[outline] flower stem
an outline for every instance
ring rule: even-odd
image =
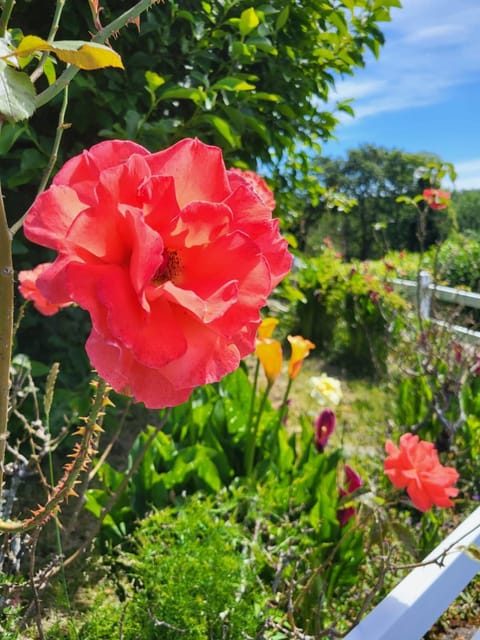
[[[8,407],[13,327],[13,267],[11,246],[12,242],[12,237],[9,230],[0,184],[0,508],[2,503],[2,495],[4,472],[4,463],[7,437]]]
[[[95,398],[85,426],[77,431],[83,435],[80,442],[76,444],[71,456],[72,462],[65,465],[65,473],[54,488],[45,505],[32,512],[32,517],[17,521],[0,520],[0,532],[15,533],[27,531],[42,527],[58,510],[59,505],[73,492],[80,473],[86,469],[94,452],[95,436],[101,428],[98,423],[102,416],[109,388],[106,382],[100,379],[97,386]]]
[[[272,387],[272,383],[268,382],[267,386],[263,394],[255,421],[253,425],[250,429],[249,436],[247,441],[245,459],[245,467],[246,477],[249,478],[252,474],[257,435],[260,422],[265,406],[266,401]]]
[[[38,190],[37,195],[45,189],[58,157],[58,152],[65,127],[65,115],[68,104],[68,86],[66,86],[64,90],[64,95],[62,104],[59,115],[55,138],[48,163],[41,180]],[[17,233],[22,226],[27,214],[26,212],[21,218],[14,223],[10,229],[12,237]]]

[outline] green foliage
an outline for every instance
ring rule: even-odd
[[[351,373],[372,375],[385,373],[386,358],[397,312],[407,304],[394,292],[386,279],[387,267],[383,265],[383,274],[373,271],[368,263],[346,263],[331,249],[326,248],[319,256],[301,262],[298,272],[294,274],[295,286],[285,290],[287,295],[291,292],[295,294],[297,303],[295,315],[298,321],[297,329],[314,342],[329,361],[341,364]],[[298,292],[302,293],[302,298],[298,300]]]
[[[457,191],[452,194],[452,203],[455,209],[458,225],[458,229],[460,233],[472,232],[478,234],[480,231],[480,190],[465,190],[461,191]]]
[[[120,563],[125,566],[128,585],[123,585],[126,601],[121,605],[97,605],[79,634],[86,640],[103,640],[116,635],[121,624],[125,640],[135,640],[140,637],[146,640],[184,638],[188,640],[202,640],[206,638],[222,638],[234,640],[255,636],[267,598],[255,576],[262,566],[259,548],[253,553],[252,544],[239,525],[214,510],[212,503],[197,498],[187,502],[180,510],[168,509],[155,513],[142,523],[135,535],[134,553],[120,555]]]
[[[323,236],[328,235],[349,261],[354,258],[366,259],[381,257],[388,250],[418,250],[417,228],[418,224],[416,209],[402,202],[396,202],[399,196],[412,197],[423,190],[426,178],[420,171],[432,165],[438,166],[439,162],[431,163],[432,156],[427,154],[413,154],[394,149],[389,150],[371,145],[364,145],[357,149],[350,150],[346,159],[318,158],[317,165],[322,172],[321,181],[325,187],[335,189],[356,202],[345,215],[342,207],[334,206],[327,200],[320,200],[318,205],[307,207],[302,232],[306,239],[307,249],[310,254],[318,253]],[[444,211],[431,211],[428,216],[426,246],[447,235],[452,223]]]
[[[464,495],[477,500],[480,495],[480,379],[478,375],[477,363],[475,363],[471,377],[462,389],[462,395],[463,409],[465,413],[465,422],[460,426],[455,435],[455,446],[456,450],[455,463],[460,471],[464,488]]]
[[[308,158],[308,150],[330,135],[337,120],[326,104],[336,77],[362,66],[368,49],[377,55],[384,39],[379,27],[389,16],[391,8],[401,6],[398,0],[369,1],[353,0],[347,4],[275,1],[267,3],[210,0],[200,3],[191,1],[157,4],[141,18],[140,36],[132,27],[125,28],[114,44],[126,67],[126,71],[111,70],[77,75],[71,85],[68,119],[72,126],[63,138],[62,152],[65,159],[102,138],[130,138],[155,151],[185,137],[199,136],[203,141],[221,146],[229,161],[255,168],[259,162],[275,164],[289,156]],[[52,141],[51,123],[56,121],[58,104],[54,101],[41,108],[28,124],[18,124],[21,132],[5,166],[2,178],[8,190],[35,183],[39,173],[27,170],[34,157],[45,166]],[[57,37],[62,40],[80,40],[92,27],[88,3],[66,3]],[[52,19],[49,10],[34,18],[27,3],[17,3],[11,23],[21,24],[23,31],[46,37]],[[101,18],[104,25],[126,8],[121,0],[102,2]],[[4,147],[12,137],[8,130],[0,137],[0,147]],[[15,218],[24,211],[15,208],[11,200],[8,207]],[[348,103],[341,103],[336,109],[352,111]],[[286,185],[285,193],[292,192],[291,185]]]
[[[15,599],[14,594],[14,590],[19,588],[16,580],[2,572],[0,575],[0,637],[4,640],[19,640],[19,629],[22,618],[22,607],[17,603],[12,603]]]
[[[121,626],[125,640],[141,637],[150,640],[184,637],[193,639],[216,638],[279,637],[271,621],[288,626],[293,618],[298,628],[310,633],[323,629],[338,617],[343,605],[343,597],[357,586],[359,568],[364,561],[363,534],[352,522],[341,528],[336,515],[339,503],[337,481],[338,451],[328,455],[313,454],[303,465],[292,483],[273,477],[255,488],[241,484],[217,495],[215,499],[189,498],[178,507],[155,512],[139,525],[127,551],[121,551],[114,561],[115,583],[111,578],[103,585],[97,601],[79,622],[81,638],[87,640],[100,640],[115,636]],[[118,597],[105,597],[116,592]]]
[[[474,291],[480,291],[480,243],[478,239],[472,238],[459,234],[455,234],[449,238],[436,250],[431,251],[429,257],[429,263],[434,271],[438,281],[444,282],[453,287],[464,287]]]

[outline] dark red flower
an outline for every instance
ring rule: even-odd
[[[400,437],[400,447],[396,447],[389,439],[384,446],[389,456],[384,461],[384,471],[396,489],[406,488],[407,492],[416,508],[422,511],[427,511],[434,505],[441,507],[451,507],[454,503],[449,499],[458,495],[458,489],[453,486],[460,476],[454,468],[441,465],[438,455],[433,443],[425,441],[420,441],[418,436],[407,432]]]
[[[335,412],[330,408],[326,408],[320,412],[315,422],[315,444],[318,451],[323,453],[330,437],[335,430],[336,422]]]
[[[75,302],[90,313],[93,327],[86,346],[92,364],[116,391],[129,394],[153,409],[184,402],[196,386],[216,381],[237,367],[241,358],[254,350],[256,331],[261,319],[259,312],[272,290],[290,269],[291,258],[263,192],[259,193],[251,180],[225,169],[221,150],[188,138],[167,149],[153,154],[133,142],[116,140],[103,142],[68,161],[56,176],[50,188],[38,196],[25,219],[25,234],[29,239],[59,252],[56,259],[37,280],[37,287],[48,302],[58,305]]]
[[[361,487],[363,486],[363,481],[359,474],[352,469],[349,465],[345,465],[344,469],[347,482],[347,489],[340,488],[339,492],[340,498],[351,494]],[[351,506],[337,510],[337,518],[342,526],[346,525],[349,520],[355,515],[355,508]]]

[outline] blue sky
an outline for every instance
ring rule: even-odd
[[[365,68],[337,82],[335,99],[354,98],[355,119],[344,115],[336,130],[337,141],[324,144],[324,154],[333,157],[345,156],[346,150],[368,143],[415,153],[423,151],[435,153],[444,161],[453,163],[458,173],[456,189],[480,188],[480,0],[403,0],[403,9],[392,9],[392,22],[382,24],[387,43],[381,50],[379,60],[371,56]]]

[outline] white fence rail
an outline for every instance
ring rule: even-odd
[[[419,286],[419,293],[418,297],[420,316],[424,319],[430,319],[431,303],[432,296],[444,302],[454,304],[465,307],[480,309],[480,294],[449,287],[438,285],[432,282],[430,273],[422,271],[419,276],[418,282],[409,280],[399,279],[392,280],[393,284],[402,289],[415,293]],[[453,333],[459,335],[463,341],[475,344],[480,343],[480,332],[471,330],[458,325],[454,325],[438,320],[431,320],[435,323],[444,327]]]
[[[420,640],[480,570],[480,562],[466,553],[465,549],[470,545],[480,546],[480,506],[470,515],[430,554],[426,557],[422,564],[414,569],[385,597],[383,601],[350,632],[346,635],[344,640]],[[418,300],[420,315],[423,319],[429,319],[432,295],[444,302],[480,309],[480,294],[468,292],[453,288],[435,285],[428,272],[421,272],[418,282],[399,279],[392,281],[398,287],[416,292],[419,287]],[[451,325],[442,321],[430,320],[461,336],[463,342],[480,343],[480,332],[470,330],[457,325]],[[480,640],[479,629],[472,640]]]
[[[345,636],[344,640],[420,640],[480,570],[480,562],[468,555],[464,549],[470,545],[480,546],[480,506],[458,526],[438,547],[427,556],[422,564],[414,569],[387,595],[383,601],[350,632]],[[480,631],[476,632],[473,640],[480,640]]]

